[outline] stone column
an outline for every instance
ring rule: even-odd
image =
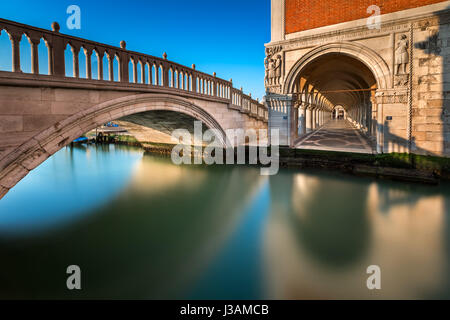
[[[92,49],[89,48],[89,49],[84,48],[84,51],[86,59],[86,78],[88,79],[92,79],[92,70],[91,61]],[[101,62],[98,62],[98,66],[100,63]]]
[[[33,38],[28,40],[31,46],[31,70],[33,74],[39,74],[39,63],[38,46],[40,42],[40,38],[36,39]]]
[[[107,55],[108,61],[108,67],[109,81],[114,81],[114,54],[109,54]]]
[[[320,108],[317,108],[316,111],[316,129],[318,129],[320,125]]]
[[[46,40],[44,41],[47,48],[48,58],[48,74],[50,75],[54,75],[54,65],[53,52],[53,48],[51,44],[51,43]]]
[[[376,130],[376,143],[377,153],[383,153],[384,151],[384,142],[385,138],[384,135],[385,131],[385,127],[383,109],[383,92],[381,91],[377,91],[376,95],[374,101],[375,99],[377,113]]]
[[[311,130],[314,131],[316,127],[316,106],[314,105],[311,110]]]
[[[104,52],[102,51],[95,51],[97,56],[98,66],[97,70],[98,74],[98,80],[103,80],[103,62]]]
[[[134,83],[138,83],[138,69],[137,64],[138,66],[138,60],[135,58],[130,61],[132,61],[133,73],[133,81]]]
[[[63,77],[65,76],[65,54],[66,44],[63,37],[53,37],[51,45],[49,46],[51,51],[52,63],[53,74],[56,76]],[[50,56],[49,54],[49,58],[50,60]],[[59,25],[58,28],[59,30]]]
[[[119,67],[119,82],[129,83],[129,57],[127,53],[123,52],[122,52],[118,54],[120,55]]]
[[[192,86],[191,85],[192,92],[197,92],[197,78],[194,72],[192,75],[191,73],[191,84]],[[195,65],[192,66],[195,67]]]
[[[317,106],[316,106],[313,111],[313,129],[316,130],[318,126],[318,110]]]
[[[310,105],[308,105],[306,109],[306,114],[305,118],[306,124],[306,131],[309,132],[313,130],[312,127],[312,106]]]
[[[73,55],[73,75],[75,78],[79,78],[79,54],[80,48],[74,45],[70,47]]]
[[[306,134],[306,117],[307,107],[305,103],[301,103],[299,107],[299,128],[298,133],[299,135],[303,135]]]
[[[22,36],[20,33],[11,33],[9,36],[11,42],[12,52],[12,71],[15,72],[21,72],[20,63],[20,43]]]
[[[291,101],[290,104],[290,113],[289,111],[290,117],[289,115],[290,121],[289,120],[290,128],[290,138],[289,145],[294,148],[294,142],[297,140],[298,136],[298,115],[299,113],[298,104]],[[288,105],[289,107],[289,102]]]

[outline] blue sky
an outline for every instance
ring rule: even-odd
[[[116,46],[124,39],[127,43],[127,49],[157,56],[161,56],[166,51],[169,59],[188,66],[195,62],[198,70],[210,73],[216,72],[219,77],[226,79],[233,78],[234,86],[239,88],[243,86],[246,93],[252,93],[254,97],[262,98],[264,94],[264,44],[270,41],[270,0],[229,0],[225,1],[207,0],[155,0],[139,1],[135,0],[123,1],[63,1],[36,0],[32,1],[2,1],[0,17],[43,28],[50,29],[51,22],[56,21],[62,26],[60,32]],[[81,30],[69,30],[66,25],[66,21],[69,16],[66,12],[68,5],[77,4],[81,10]],[[10,52],[0,52],[0,65],[5,63]],[[4,31],[1,36],[3,43],[7,39]],[[0,51],[5,48],[0,45]]]

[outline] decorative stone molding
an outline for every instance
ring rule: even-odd
[[[398,90],[400,91],[392,90],[378,90],[375,95],[375,102],[378,104],[392,104],[399,103],[404,104],[408,102],[408,94],[407,90]]]
[[[305,48],[322,45],[332,42],[351,41],[374,37],[387,36],[392,33],[403,32],[408,32],[410,27],[408,23],[391,23],[389,24],[385,24],[380,30],[376,29],[369,29],[365,26],[346,30],[337,30],[332,32],[322,33],[318,34],[285,41],[272,45],[267,45],[267,48],[281,47],[283,51],[295,50]]]

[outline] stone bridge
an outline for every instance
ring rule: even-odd
[[[187,67],[168,60],[166,53],[160,58],[127,50],[125,41],[120,41],[120,48],[59,33],[59,25],[53,22],[51,31],[0,19],[0,32],[6,32],[10,40],[11,48],[0,48],[11,52],[11,71],[0,71],[0,198],[30,171],[60,149],[83,134],[107,122],[118,119],[132,122],[166,134],[177,128],[193,129],[193,120],[200,120],[206,127],[216,129],[223,133],[228,129],[260,129],[267,128],[268,114],[267,107],[240,90],[233,88],[232,80],[228,81],[196,70],[194,65]],[[22,41],[30,44],[30,73],[23,72]],[[47,71],[39,70],[42,63],[39,47],[45,44]],[[72,59],[67,59],[67,48],[70,48]],[[93,67],[93,60],[97,60],[96,71]],[[228,141],[222,141],[225,146]]]

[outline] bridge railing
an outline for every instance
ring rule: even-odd
[[[59,33],[59,26],[56,22],[52,24],[52,31],[18,23],[0,18],[0,33],[4,30],[8,35],[11,43],[12,61],[12,72],[22,73],[20,58],[21,60],[20,44],[24,37],[29,41],[31,50],[31,73],[37,75],[41,74],[39,67],[39,52],[38,47],[42,39],[47,49],[48,59],[48,75],[61,78],[70,76],[66,66],[66,48],[70,47],[72,55],[72,78],[114,82],[170,88],[177,91],[187,92],[194,95],[204,96],[222,101],[228,102],[230,108],[236,109],[247,114],[252,117],[267,121],[268,115],[266,106],[246,95],[241,91],[233,88],[233,82],[216,77],[215,73],[211,75],[196,70],[194,65],[189,67],[167,60],[167,55],[164,53],[162,58],[127,50],[125,41],[121,41],[120,48],[80,38]],[[85,56],[85,78],[80,76],[80,62],[79,55],[81,51]],[[94,53],[97,59],[97,74],[94,78],[92,67],[92,57]],[[103,60],[106,55],[106,71]]]
[[[268,111],[266,105],[262,104],[257,100],[255,100],[249,95],[244,94],[242,91],[231,87],[231,108],[235,109],[248,114],[262,120],[267,121],[268,119]]]

